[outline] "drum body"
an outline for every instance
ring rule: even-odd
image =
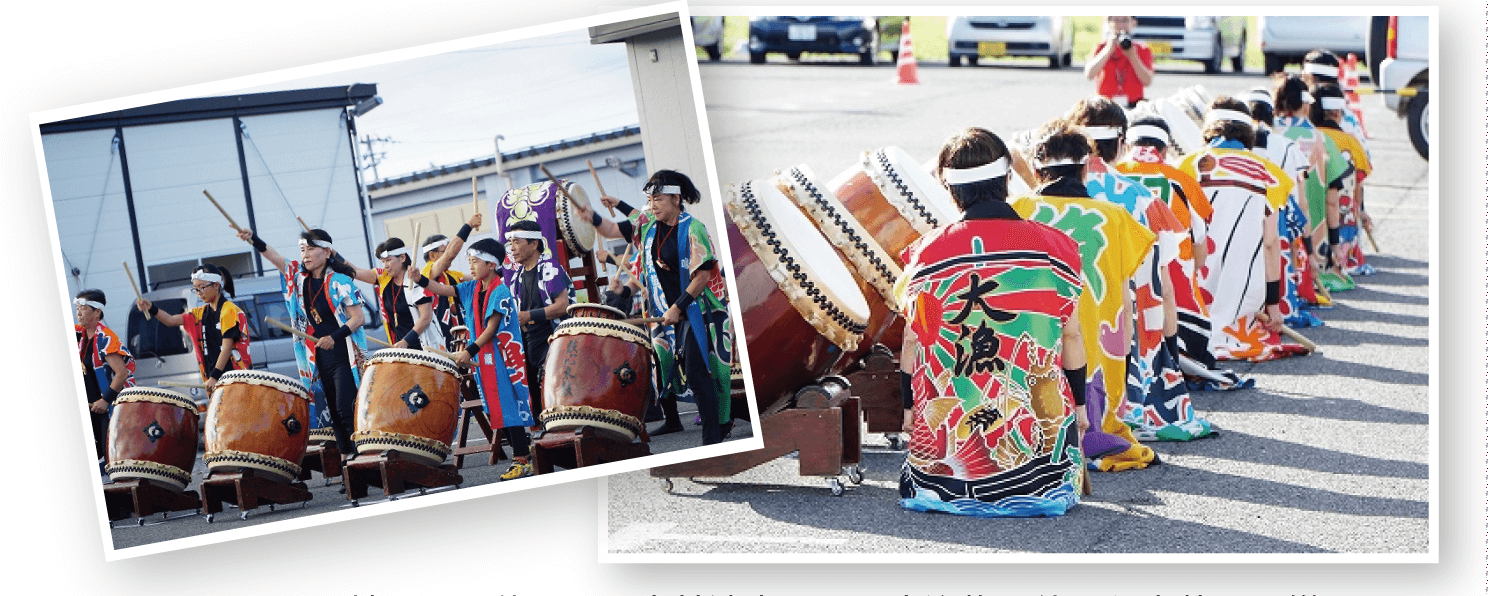
[[[568,247],[582,255],[592,252],[595,239],[595,229],[592,222],[576,215],[572,202],[563,197],[559,192],[555,198],[555,217],[559,234]],[[589,200],[586,193],[581,186],[570,181],[560,181],[564,188],[573,199],[588,206]]]
[[[800,388],[846,364],[844,355],[857,349],[867,325],[869,307],[853,275],[832,246],[805,215],[784,196],[770,180],[731,184],[726,190],[727,232],[743,321],[744,345],[749,352],[753,388],[760,414],[773,408]]]
[[[105,470],[113,481],[144,479],[179,492],[190,483],[197,447],[198,414],[195,403],[187,397],[175,392],[159,388],[131,387],[123,390],[115,400],[108,430],[108,464]]]
[[[425,351],[387,348],[378,351],[368,360],[358,392],[353,439],[359,454],[373,454],[396,450],[408,459],[433,466],[441,465],[450,452],[457,424],[461,398],[460,383],[455,364],[449,359]]]
[[[618,320],[615,309],[598,305],[587,304],[570,308],[571,317],[558,326],[551,337],[544,366],[543,402],[546,407],[538,417],[547,431],[570,430],[588,425],[601,435],[627,443],[632,442],[641,432],[651,386],[652,364],[652,341],[644,329]]]
[[[292,481],[300,472],[299,464],[308,445],[309,397],[303,385],[296,379],[264,371],[240,370],[225,373],[214,389],[205,422],[205,453],[202,458],[211,472],[231,473],[251,469],[267,477],[286,482]]]
[[[899,147],[887,147],[875,151],[865,152],[857,163],[842,172],[827,184],[827,188],[892,258],[896,265],[903,266],[900,256],[903,250],[922,235],[936,228],[960,219],[961,215],[948,191]]]

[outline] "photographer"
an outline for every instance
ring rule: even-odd
[[[1151,84],[1154,71],[1151,50],[1146,45],[1131,39],[1131,32],[1136,23],[1135,16],[1109,16],[1106,20],[1104,38],[1094,49],[1084,68],[1087,79],[1096,80],[1098,94],[1128,108],[1134,107],[1144,96],[1144,88]]]

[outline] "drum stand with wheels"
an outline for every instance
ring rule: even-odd
[[[404,458],[398,451],[392,450],[373,455],[359,455],[345,462],[342,476],[348,498],[354,506],[359,505],[359,500],[368,496],[368,486],[378,486],[393,501],[411,485],[420,490],[446,486],[458,487],[464,482],[455,465],[433,466]]]
[[[147,479],[140,478],[125,481],[111,482],[103,485],[107,512],[110,522],[136,517],[139,525],[143,525],[146,517],[154,514],[188,510],[200,510],[203,502],[197,492],[189,490],[178,492],[164,487]]]
[[[592,427],[582,426],[577,428],[545,433],[532,444],[532,462],[536,474],[553,473],[555,465],[566,469],[570,469],[624,460],[650,455],[648,436],[643,433],[639,442],[624,442],[597,434]]]
[[[312,442],[308,447],[300,463],[301,471],[297,479],[301,481],[310,480],[312,471],[321,472],[325,486],[330,486],[332,478],[342,476],[341,455],[334,441],[326,441],[317,443]]]
[[[860,463],[862,459],[860,410],[859,399],[850,392],[850,382],[840,377],[827,377],[796,391],[793,400],[784,401],[785,406],[765,412],[759,420],[764,440],[763,449],[653,468],[649,475],[662,479],[670,489],[670,479],[677,477],[717,477],[734,475],[792,452],[798,452],[799,475],[825,477],[834,496],[843,494],[843,486],[838,476],[845,474],[852,480],[861,481]]]
[[[484,410],[484,406],[474,385],[473,374],[467,373],[461,376],[461,386],[462,400],[460,406],[460,417],[457,428],[453,451],[455,469],[463,468],[465,456],[483,453],[489,453],[488,465],[495,465],[497,461],[506,458],[504,449],[500,447],[502,439],[500,435],[494,431]],[[469,426],[472,419],[476,422],[479,429],[488,441],[485,445],[467,446],[469,439]]]
[[[201,508],[207,513],[206,520],[211,523],[216,513],[223,511],[223,502],[235,502],[240,512],[240,519],[247,519],[249,511],[257,509],[261,502],[267,502],[271,512],[276,504],[306,503],[314,497],[303,482],[289,483],[262,476],[250,468],[234,473],[210,473],[201,483]]]
[[[861,400],[863,418],[867,424],[867,433],[885,433],[891,449],[901,449],[900,433],[903,425],[903,408],[899,377],[900,364],[895,354],[881,344],[875,344],[872,350],[857,363],[857,370],[846,375],[855,396]]]

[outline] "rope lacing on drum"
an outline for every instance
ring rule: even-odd
[[[276,387],[282,386],[295,393],[302,399],[310,399],[309,392],[304,389],[303,383],[299,380],[272,373],[250,370],[233,370],[224,374],[218,382],[219,387],[225,384],[242,383],[265,385]]]
[[[926,221],[933,227],[938,227],[938,221],[921,202],[902,179],[890,162],[886,151],[881,149],[875,153],[881,170],[920,217]]]
[[[414,360],[422,363],[426,363],[432,368],[452,373],[456,372],[453,362],[441,356],[420,350],[402,349],[390,349],[391,353],[383,353],[389,350],[379,351],[366,363],[373,364],[403,360]]]
[[[550,343],[559,336],[559,332],[566,331],[575,327],[613,331],[626,336],[633,337],[634,342],[650,345],[651,341],[650,336],[638,327],[630,324],[606,319],[583,317],[573,317],[560,323],[554,330],[553,337],[549,338]]]
[[[555,209],[561,233],[566,244],[577,252],[586,254],[578,240],[578,233],[574,230],[570,216],[573,208],[572,201],[562,200],[562,190],[555,186],[556,192],[554,199],[561,207]]]
[[[812,200],[837,226],[840,230],[846,233],[854,248],[865,257],[878,272],[881,278],[892,283],[896,277],[879,257],[879,251],[874,250],[864,239],[859,237],[856,231],[833,205],[827,201],[821,193],[799,168],[792,168],[789,173],[796,181],[810,196]]]
[[[753,223],[763,236],[773,252],[787,270],[791,272],[792,277],[819,308],[826,312],[830,319],[853,334],[863,335],[867,328],[866,323],[858,323],[831,303],[829,299],[810,279],[801,269],[777,237],[771,226],[766,220],[752,192],[752,183],[744,183],[740,188],[742,203],[749,214]]]

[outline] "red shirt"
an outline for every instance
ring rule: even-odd
[[[1118,96],[1125,96],[1130,104],[1144,98],[1144,89],[1124,51],[1117,49],[1107,61],[1097,78],[1097,93],[1103,97],[1112,98]],[[1133,45],[1139,58],[1149,71],[1154,67],[1150,48],[1144,44],[1133,40]],[[1093,51],[1097,54],[1104,49],[1106,43],[1100,42]]]

